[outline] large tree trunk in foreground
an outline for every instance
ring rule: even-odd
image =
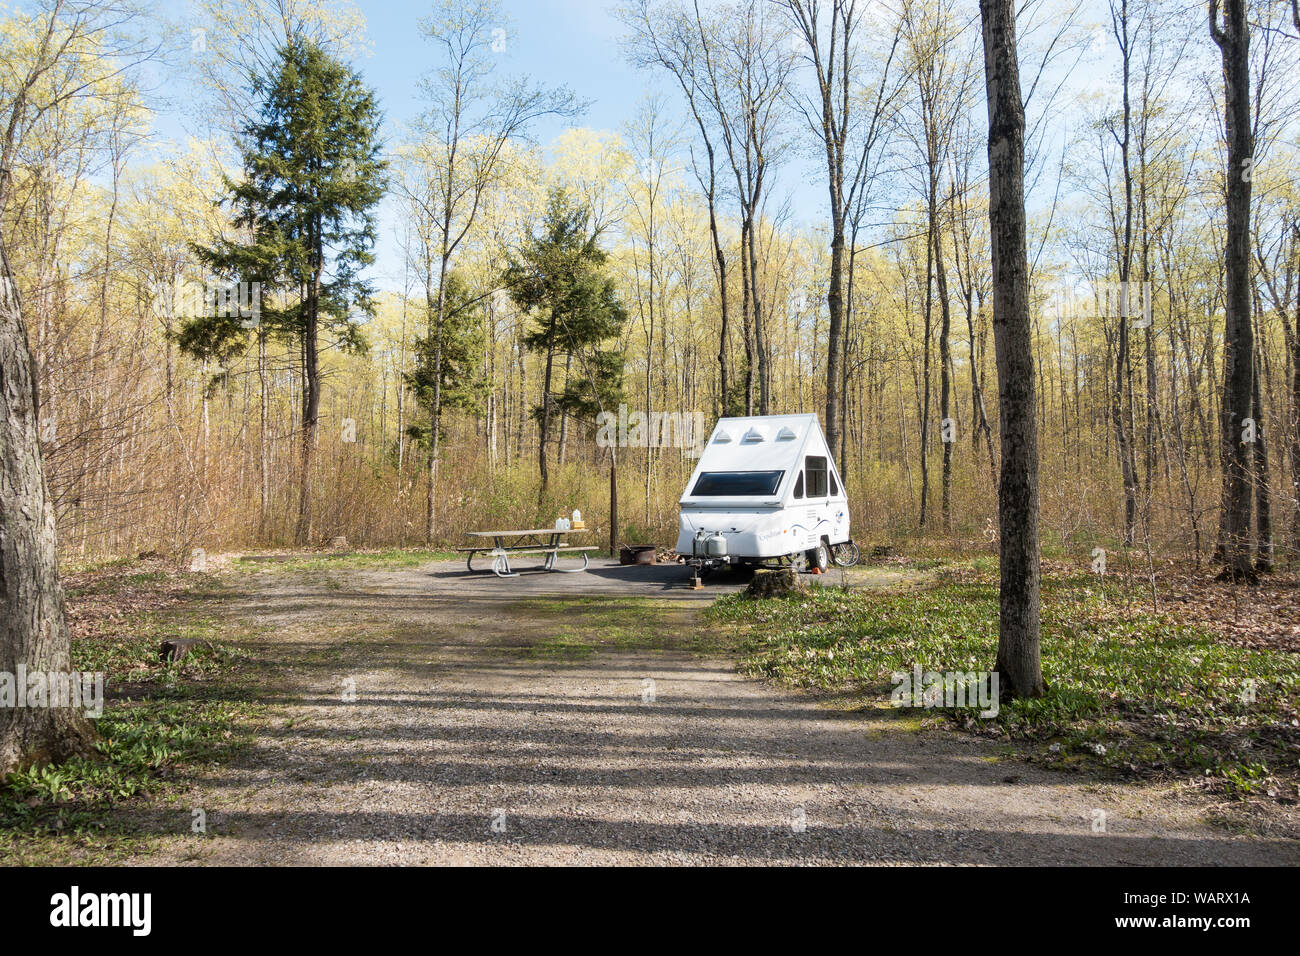
[[[1218,24],[1218,0],[1212,0],[1210,7],[1210,33],[1221,51],[1225,86],[1225,122],[1228,151],[1226,178],[1225,322],[1221,432],[1224,466],[1223,510],[1220,527],[1223,544],[1224,579],[1254,580],[1251,536],[1252,496],[1250,447],[1243,440],[1246,420],[1252,416],[1252,396],[1254,351],[1251,306],[1250,214],[1253,141],[1251,122],[1249,45],[1246,0],[1225,0],[1222,30]]]
[[[994,309],[993,323],[999,386],[1001,458],[999,489],[1000,561],[1000,613],[997,664],[1001,693],[1014,697],[1037,697],[1045,692],[1040,659],[1040,572],[1038,546],[1038,459],[1034,364],[1031,343],[1024,192],[1024,115],[1018,73],[1013,0],[981,0],[989,123],[990,215]]]
[[[64,595],[58,578],[54,511],[45,481],[39,437],[39,395],[21,307],[3,245],[0,238],[0,673],[16,675],[20,664],[29,672],[70,672],[70,635],[65,616]],[[88,750],[94,735],[88,720],[75,709],[39,707],[0,707],[0,776],[20,768],[68,758]]]

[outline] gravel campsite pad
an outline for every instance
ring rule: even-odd
[[[732,655],[699,620],[707,601],[738,586],[723,579],[700,592],[686,588],[681,567],[626,568],[596,560],[588,573],[564,575],[527,572],[512,580],[465,574],[463,562],[397,569],[228,572],[218,613],[258,636],[241,639],[251,676],[248,690],[269,708],[253,742],[230,764],[203,771],[166,808],[148,813],[153,851],[139,862],[249,864],[618,864],[735,863],[1298,864],[1300,845],[1283,837],[1239,834],[1205,821],[1205,805],[1184,791],[1056,773],[1006,756],[1006,746],[961,734],[928,729],[889,710],[852,710],[736,675]],[[207,833],[191,832],[195,809],[203,810]]]

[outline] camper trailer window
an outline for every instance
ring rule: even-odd
[[[804,496],[804,476],[801,471],[797,479],[793,494],[794,499],[802,499]]]
[[[829,475],[830,496],[838,496],[839,492],[838,486],[834,474]]]
[[[775,495],[784,471],[745,471],[743,472],[711,472],[701,474],[695,485],[692,493],[693,497],[746,497]]]
[[[805,462],[805,472],[807,476],[807,494],[809,498],[827,497],[827,488],[828,470],[826,457],[820,456],[807,456]]]

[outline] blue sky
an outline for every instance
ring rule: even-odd
[[[656,73],[637,70],[624,61],[619,41],[624,29],[610,13],[614,0],[502,0],[510,22],[510,37],[499,66],[502,76],[526,75],[552,86],[568,86],[580,100],[590,102],[586,114],[574,120],[547,120],[536,124],[533,137],[544,146],[570,125],[620,132],[650,90],[664,92],[670,103],[681,105],[675,87]],[[422,37],[418,24],[432,8],[431,0],[353,0],[367,19],[366,44],[369,52],[354,63],[377,92],[387,118],[389,145],[396,145],[399,135],[424,109],[419,80],[434,66],[435,48]],[[820,228],[827,200],[820,158],[805,144],[789,153],[769,186],[768,201],[775,210],[789,197],[795,224]],[[404,269],[398,239],[400,221],[395,202],[388,198],[381,207],[377,265],[371,274],[380,288],[401,290]],[[205,132],[184,121],[180,104],[157,116],[157,131],[162,138],[184,138],[186,126],[197,136]],[[152,0],[167,18],[183,19],[187,5],[172,0]],[[164,78],[160,83],[162,96],[185,96]],[[1085,72],[1099,80],[1107,70],[1094,67]]]
[[[506,0],[504,6],[511,19],[511,35],[498,69],[506,76],[525,74],[552,86],[567,85],[581,100],[590,101],[588,112],[575,120],[550,120],[537,123],[532,134],[544,146],[569,125],[618,131],[656,80],[624,63],[617,43],[622,27],[609,13],[609,4],[601,0]],[[392,128],[412,122],[423,108],[418,81],[432,67],[433,47],[421,36],[417,25],[432,5],[418,0],[385,3],[365,0],[357,4],[367,18],[371,55],[356,64],[376,90]],[[376,275],[381,287],[401,288],[402,256],[394,237],[398,224],[392,202],[384,203]]]
[[[617,48],[621,26],[610,16],[603,0],[506,0],[505,7],[511,18],[514,35],[502,56],[501,71],[512,74],[523,73],[553,85],[569,85],[580,97],[594,102],[580,125],[616,129],[633,111],[650,79],[624,63]],[[391,119],[407,122],[419,112],[418,80],[430,67],[433,50],[416,27],[431,5],[415,0],[387,3],[364,0],[357,5],[366,14],[372,55],[359,65],[378,92]],[[552,123],[537,127],[543,141],[548,140],[566,124]]]

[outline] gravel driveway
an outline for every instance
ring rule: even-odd
[[[206,774],[154,823],[162,838],[146,863],[301,864],[638,864],[707,863],[1300,864],[1300,845],[1282,837],[1242,836],[1202,821],[1205,808],[1193,795],[1049,772],[1005,756],[1001,746],[949,731],[924,731],[888,712],[848,711],[736,675],[729,658],[699,651],[698,611],[729,584],[689,591],[681,568],[627,568],[595,561],[590,572],[570,575],[527,573],[509,581],[465,574],[463,564],[441,563],[412,570],[232,574],[223,614],[267,628],[248,652],[277,670],[262,686],[274,716],[237,762]],[[206,812],[207,835],[191,834],[192,810]]]

